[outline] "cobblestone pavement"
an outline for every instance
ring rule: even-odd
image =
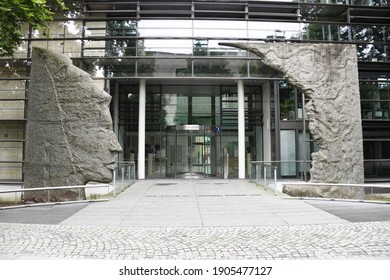
[[[390,260],[390,219],[387,205],[345,204],[338,204],[327,202],[307,202],[289,199],[281,194],[276,196],[260,187],[243,180],[144,180],[136,183],[115,198],[108,201],[83,205],[67,205],[8,210],[0,211],[0,259],[10,260],[15,259],[137,259],[142,260],[155,259],[202,259],[209,260],[232,259],[381,259]]]
[[[10,224],[4,223],[0,224],[0,259],[66,259],[70,258],[97,259],[203,259],[211,260],[218,259],[347,259],[353,258],[364,259],[390,259],[390,222],[370,222],[362,223],[280,226],[240,227],[189,227],[155,228],[61,225]]]

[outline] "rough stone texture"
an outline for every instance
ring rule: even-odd
[[[352,199],[364,199],[364,187],[349,187],[343,186],[345,187],[334,185],[317,185],[303,184],[301,185],[291,184],[283,184],[282,192],[294,197],[312,197],[329,198]]]
[[[96,87],[89,74],[74,66],[68,57],[44,49],[34,48],[32,55],[31,81],[28,105],[24,172],[25,178],[25,188],[50,187],[76,185],[82,185],[92,181],[106,183],[112,181],[112,170],[114,166],[115,154],[122,150],[112,130],[112,122],[109,110],[111,96],[102,90]],[[71,191],[59,192],[51,195],[51,200],[58,200],[77,199],[80,193]],[[27,200],[40,201],[45,201],[47,197],[46,193],[36,192],[27,196]]]
[[[318,152],[312,154],[313,162],[311,171],[311,182],[340,183],[349,183],[360,184],[364,182],[363,152],[361,118],[356,49],[354,45],[338,44],[271,43],[246,44],[242,43],[223,44],[248,50],[263,58],[264,63],[282,72],[290,83],[302,90],[310,99],[306,107],[307,117],[309,121],[309,129],[320,149]]]

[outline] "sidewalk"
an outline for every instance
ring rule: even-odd
[[[390,259],[390,217],[374,222],[351,222],[325,211],[314,205],[300,200],[284,199],[283,195],[277,196],[245,180],[183,180],[166,179],[139,181],[124,192],[106,202],[93,203],[72,211],[68,209],[68,218],[55,219],[42,216],[42,222],[36,224],[16,223],[0,223],[0,259],[206,259],[376,259]],[[331,204],[324,204],[321,208],[332,207]],[[0,210],[0,222],[4,212]]]
[[[165,180],[147,180],[139,181],[123,193],[105,203],[95,203],[81,210],[60,224],[67,225],[129,226],[134,227],[179,227],[248,226],[283,225],[318,224],[325,224],[346,223],[346,221],[308,204],[302,201],[282,199],[246,180]]]

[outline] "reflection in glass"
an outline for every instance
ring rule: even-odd
[[[279,95],[280,97],[280,119],[283,120],[294,120],[295,118],[295,89],[285,82],[281,82],[280,85]]]
[[[246,22],[242,21],[230,21],[198,20],[194,20],[194,37],[223,38],[247,38],[247,29]]]
[[[139,20],[138,23],[138,35],[144,37],[162,37],[160,38],[169,37],[174,37],[178,38],[183,37],[192,37],[192,20]]]
[[[295,130],[281,130],[280,133],[280,139],[281,145],[280,143],[281,162],[282,160],[281,167],[281,176],[296,176],[296,158],[295,135]]]
[[[1,179],[7,181],[21,181],[23,176],[22,169],[23,151],[24,129],[24,121],[6,121],[2,120],[0,123],[0,132],[2,132],[1,136],[2,135],[0,143],[0,149],[1,161],[5,161],[0,163]],[[10,162],[16,162],[14,163],[8,163]],[[0,107],[0,112],[2,110]]]
[[[231,59],[230,60],[224,59],[196,59],[193,61],[194,65],[194,75],[201,77],[205,76],[220,77],[235,77],[244,76],[247,74],[241,71],[242,67],[246,64],[247,60],[243,60]]]
[[[243,77],[245,73],[248,73],[249,77],[268,77],[270,78],[283,77],[283,74],[280,72],[263,63],[263,61],[261,60],[252,60],[254,61],[249,61],[249,74],[248,71],[248,66],[247,68],[248,63],[243,64],[241,67],[240,71],[243,75]]]
[[[143,48],[138,50],[138,56],[166,56],[187,55],[192,55],[192,40],[186,39],[188,40],[174,39],[144,39],[143,42]]]
[[[106,43],[105,41],[85,40],[84,43],[83,56],[86,57],[104,57],[106,54]]]
[[[311,21],[334,22],[348,22],[347,15],[348,15],[347,11],[348,7],[344,5],[302,5],[300,10],[302,18],[302,20]]]
[[[300,39],[302,31],[301,24],[299,23],[272,22],[271,22],[248,22],[248,37],[251,39],[264,39],[268,38],[268,39],[272,38],[281,39]]]
[[[362,115],[362,119],[389,119],[389,103],[390,101],[381,101],[383,102],[375,101],[361,101]]]
[[[360,85],[361,103],[361,107],[362,119],[389,119],[390,99],[390,83],[386,81],[374,82],[361,82]]]
[[[8,60],[0,60],[0,68],[1,78],[3,79],[12,78],[10,79],[15,78],[17,79],[27,77],[29,76],[31,62],[27,60],[10,60],[6,59]]]
[[[149,59],[138,59],[137,64],[137,72],[138,76],[153,76],[154,74],[155,67],[156,63],[156,60],[151,58]]]
[[[162,106],[166,113],[165,118],[165,122],[167,126],[175,125],[180,124],[187,124],[188,122],[188,96],[182,95],[178,95],[173,93],[171,94],[165,94],[163,98],[163,102]]]

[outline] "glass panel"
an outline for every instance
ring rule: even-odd
[[[200,77],[235,77],[246,76],[248,73],[242,72],[242,68],[246,66],[246,60],[224,59],[194,59],[194,75]]]
[[[389,119],[389,102],[379,102],[363,101],[361,102],[362,114],[362,118],[365,119]]]
[[[152,58],[150,59],[139,59],[137,65],[137,70],[138,76],[146,76],[151,77],[155,76],[155,72],[156,60]]]
[[[82,33],[83,25],[82,21],[69,20],[62,23],[64,27],[65,33],[64,31],[65,38],[78,38],[82,36]]]
[[[218,38],[247,38],[247,29],[246,22],[242,21],[225,21],[203,20],[194,20],[194,37]]]
[[[81,40],[65,40],[63,43],[63,53],[68,56],[72,58],[80,57],[81,55]]]
[[[0,80],[0,99],[21,99],[25,98],[25,91],[26,93],[25,85],[25,81],[23,80]]]
[[[238,128],[238,104],[237,87],[233,86],[224,86],[222,89],[221,95],[222,101],[221,99],[222,119],[222,124],[223,130],[237,130]]]
[[[196,174],[197,173],[204,173],[204,160],[206,156],[207,156],[205,152],[210,150],[208,148],[206,151],[205,146],[206,146],[204,142],[204,135],[200,136],[193,136],[192,141],[192,156],[191,154],[192,160],[192,168],[191,172]],[[195,134],[199,134],[199,131],[198,133]]]
[[[14,49],[14,58],[27,58],[28,42],[26,41],[22,41],[18,47]]]
[[[245,57],[249,56],[247,51],[231,47],[228,47],[219,45],[219,43],[224,42],[226,42],[226,40],[220,40],[200,39],[195,39],[193,43],[193,50],[194,56],[222,56],[227,57],[225,56],[232,57]]]
[[[390,83],[386,82],[378,82],[378,87],[380,99],[385,100],[390,100]]]
[[[64,54],[72,58],[76,58],[81,56],[81,40],[44,40],[40,41],[32,41],[31,44],[32,47],[37,47],[51,50],[52,51]]]
[[[182,77],[191,76],[192,74],[191,59],[160,59],[156,60],[147,58],[149,59],[139,59],[138,70],[138,74],[143,76],[164,77]]]
[[[300,39],[302,31],[300,23],[294,23],[272,22],[249,22],[248,24],[249,32],[248,30],[249,38],[254,39],[274,39],[272,38],[281,39]]]
[[[0,80],[0,100],[0,116],[0,120],[20,120],[24,119],[24,113],[25,101],[17,99],[25,99],[25,81],[15,80],[17,81],[7,80]]]
[[[193,96],[192,99],[192,123],[200,124],[209,126],[212,125],[212,106],[211,97],[207,96]]]
[[[134,56],[136,55],[137,45],[137,40],[135,39],[126,39],[120,40],[117,39],[113,40],[107,40],[106,42],[106,46],[107,56],[111,57],[112,56],[117,57],[130,56]]]
[[[156,129],[150,129],[146,132],[145,141],[145,157],[146,177],[160,177],[165,176],[165,152],[162,148],[159,127]],[[147,126],[149,128],[148,123]]]
[[[84,43],[83,55],[86,57],[92,56],[93,57],[102,57],[106,55],[106,43],[105,41],[95,40],[85,40]]]
[[[311,153],[313,152],[310,148],[310,133],[306,131],[306,135],[304,139],[302,131],[299,131],[298,136],[298,142],[299,156],[298,160],[303,162],[298,163],[298,166],[299,174],[303,175],[303,172],[309,172],[311,165],[310,160],[311,162]],[[306,149],[306,160],[307,162],[305,167],[304,163],[304,153],[305,153],[304,149]]]
[[[280,140],[281,144],[280,145],[281,157],[280,157],[282,162],[281,165],[281,176],[296,176],[296,153],[295,134],[295,130],[281,130],[280,133]]]
[[[267,77],[272,78],[283,77],[282,73],[270,67],[262,62],[262,60],[255,60],[249,62],[249,76],[252,77]],[[243,64],[240,70],[244,77],[244,74],[248,71],[247,67],[247,64]]]
[[[389,41],[388,37],[390,28],[386,26],[376,25],[371,25],[367,26],[363,25],[352,25],[351,28],[353,38],[355,41],[364,42],[382,42]]]
[[[164,94],[162,102],[163,102],[162,107],[163,105],[163,108],[166,113],[165,118],[165,122],[167,126],[169,126],[179,124],[188,124],[188,96],[179,95],[175,94]]]
[[[116,37],[121,36],[136,36],[137,34],[137,22],[134,20],[109,20],[107,23],[107,28],[106,32],[107,36],[112,36]]]
[[[294,120],[295,118],[295,89],[288,84],[284,83],[286,82],[281,82],[280,85],[279,96],[280,94],[280,119],[283,120]]]
[[[138,48],[138,55],[153,56],[165,56],[186,55],[192,55],[192,40],[186,40],[172,39],[168,40],[164,39],[147,39],[143,41],[142,48]]]
[[[0,68],[1,78],[4,79],[18,79],[29,76],[31,62],[27,60],[0,60]]]
[[[373,90],[372,87],[373,86],[371,82],[360,82],[359,87],[360,85],[360,98],[363,99],[372,99]]]
[[[0,120],[4,119],[7,120],[19,120],[24,119],[24,107],[25,101],[1,100],[0,101]]]
[[[167,132],[166,141],[166,175],[169,176],[175,176],[176,174],[176,164],[175,166],[176,160],[176,131],[170,131],[172,132]]]
[[[189,20],[142,20],[138,22],[138,35],[144,37],[157,37],[161,38],[168,37],[177,37],[175,38],[184,37],[192,37],[192,22]]]
[[[358,60],[363,61],[381,62],[385,62],[389,61],[390,50],[390,46],[389,45],[367,44],[359,44],[357,45],[358,53]]]
[[[343,5],[337,5],[339,6],[331,5],[301,5],[301,11],[302,21],[311,21],[334,22],[347,22],[347,7]]]
[[[205,176],[216,175],[217,170],[218,148],[218,142],[217,138],[212,131],[211,127],[192,124],[193,125],[172,126],[167,128],[167,176],[183,177],[181,176],[190,177]]]
[[[88,58],[90,59],[83,59],[81,64],[79,60],[73,60],[74,65],[81,67],[85,71],[92,75],[94,77],[124,77],[128,76],[131,77],[135,76],[135,71],[136,59],[126,59],[122,58],[118,59],[98,58],[94,59]]]
[[[181,132],[177,134],[176,157],[175,161],[177,172],[178,174],[182,173],[186,173],[190,172],[189,167],[190,156],[189,154],[191,151],[189,145],[189,137],[188,137],[186,132]]]
[[[364,150],[364,154],[365,164],[364,162],[365,174],[367,176],[372,176],[385,178],[389,178],[390,170],[390,141],[364,141],[363,146]]]
[[[237,132],[226,132],[226,130],[223,134],[223,137],[221,137],[221,147],[226,148],[227,148],[228,156],[228,168],[229,178],[237,178],[238,176],[238,139]]]
[[[23,150],[24,128],[24,123],[20,121],[0,121],[0,162],[0,171],[0,180],[11,181],[22,181],[22,163],[10,163],[8,162],[22,161],[23,157]]]
[[[91,21],[87,21],[85,24],[85,37],[102,37],[106,36],[106,22],[104,21],[95,21],[97,22]]]

